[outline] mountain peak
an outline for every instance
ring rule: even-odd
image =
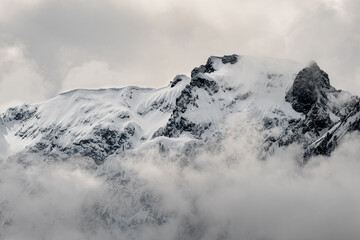
[[[316,62],[312,62],[309,66],[303,69],[297,74],[295,78],[292,86],[287,93],[285,98],[287,102],[290,102],[294,110],[301,113],[305,114],[309,112],[312,107],[318,102],[325,102],[327,99],[325,92],[335,90],[330,84],[330,81],[327,73],[320,69]]]
[[[327,73],[320,69],[320,68],[316,62],[314,61],[312,61],[309,66],[308,69],[311,74],[312,78],[313,81],[318,84],[319,87],[328,88],[330,88],[331,87],[329,77]]]

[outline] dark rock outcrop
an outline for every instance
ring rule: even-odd
[[[213,66],[213,61],[211,56],[207,61],[208,62],[204,65],[202,65],[193,69],[191,73],[191,78],[192,78],[199,74],[200,73],[211,73],[215,71],[214,67]]]
[[[198,75],[191,79],[190,86],[194,87],[201,88],[207,91],[210,95],[214,93],[218,92],[219,88],[218,84],[215,81],[207,79],[206,77],[202,76],[202,77]]]
[[[224,64],[235,64],[238,60],[240,56],[235,54],[231,55],[226,55],[222,57],[214,56],[209,57],[206,64],[204,65],[202,65],[193,69],[191,73],[191,78],[192,78],[198,74],[201,73],[211,73],[215,71],[217,71],[216,70],[213,65],[215,59],[219,59]]]
[[[314,105],[319,102],[325,105],[327,101],[326,92],[335,90],[330,84],[328,74],[321,70],[314,61],[309,67],[305,68],[298,73],[291,88],[287,93],[285,98],[287,102],[290,102],[294,110],[301,113],[305,114],[309,112]]]
[[[356,131],[360,131],[360,102],[359,99],[350,112],[346,117],[342,118],[340,122],[338,123],[328,131],[319,139],[312,144],[307,148],[305,153],[305,157],[308,158],[314,155],[322,155],[329,156],[334,149],[335,149],[342,137],[348,133]]]
[[[170,82],[170,84],[171,88],[175,87],[177,84],[178,83],[182,81],[184,76],[182,75],[178,75],[173,79],[174,80]]]
[[[222,57],[222,63],[225,64],[229,63],[231,64],[235,64],[238,60],[239,56],[235,54],[231,55],[226,55]]]
[[[25,121],[29,119],[34,116],[37,111],[37,107],[32,107],[28,105],[24,104],[26,105],[21,105],[23,106],[9,108],[2,117],[5,122],[10,122],[14,120],[17,121]]]

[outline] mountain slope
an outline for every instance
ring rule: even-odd
[[[34,105],[25,105],[8,109],[1,117],[0,142],[7,157],[17,153],[36,152],[46,157],[65,158],[75,155],[90,157],[100,164],[109,156],[143,148],[160,147],[160,150],[175,149],[180,152],[185,152],[193,146],[206,143],[214,143],[221,138],[224,121],[234,114],[241,112],[246,113],[248,117],[258,122],[262,133],[260,158],[264,158],[278,149],[296,142],[304,147],[304,160],[315,154],[329,155],[344,134],[359,129],[359,98],[331,86],[328,75],[314,63],[303,69],[298,63],[282,60],[258,58],[234,55],[221,57],[210,57],[205,65],[195,68],[191,73],[191,77],[179,75],[166,87],[159,89],[148,89],[136,87],[128,87],[119,89],[75,90],[68,92],[46,102]]]

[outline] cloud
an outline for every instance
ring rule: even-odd
[[[0,46],[0,105],[4,104],[7,105],[17,103],[44,101],[47,97],[47,89],[51,86],[48,86],[35,63],[26,56],[26,49],[21,45],[18,44],[14,45],[4,45]]]
[[[277,152],[266,161],[260,161],[256,158],[257,154],[259,134],[256,129],[256,123],[246,120],[246,116],[238,116],[244,121],[229,121],[225,127],[226,138],[217,146],[216,150],[199,149],[199,155],[191,158],[170,153],[164,154],[154,149],[109,159],[102,166],[96,166],[92,161],[76,158],[65,161],[44,161],[37,155],[25,155],[19,158],[1,162],[0,169],[0,223],[1,237],[5,239],[58,239],[65,236],[69,238],[84,239],[268,239],[274,240],[291,239],[355,239],[359,236],[360,212],[360,195],[356,188],[360,183],[360,164],[358,160],[360,139],[359,133],[354,133],[347,136],[330,157],[314,157],[306,166],[299,166],[297,159],[301,151],[300,146],[294,145]]]
[[[4,0],[0,2],[0,10],[2,13],[0,17],[0,22],[5,22],[9,21],[12,17],[15,17],[25,11],[36,8],[43,0]]]
[[[186,1],[115,1],[111,0],[101,1],[24,1],[11,2],[12,15],[0,21],[1,41],[11,45],[15,42],[21,42],[27,50],[28,57],[40,67],[45,81],[55,87],[49,91],[49,96],[53,96],[62,91],[63,81],[72,69],[93,61],[101,61],[107,63],[116,76],[120,74],[122,85],[138,85],[148,87],[160,87],[165,85],[177,74],[189,74],[192,68],[205,62],[208,56],[237,53],[251,55],[263,55],[305,61],[316,60],[323,69],[329,73],[333,84],[337,87],[359,93],[358,79],[359,45],[359,18],[357,13],[360,7],[356,0],[344,0],[288,1],[280,0],[258,1]],[[9,1],[4,1],[1,6],[8,6]]]
[[[68,91],[73,89],[82,88],[89,88],[96,89],[110,87],[121,87],[121,83],[120,80],[122,79],[119,73],[110,69],[109,65],[105,62],[97,61],[91,61],[84,64],[78,67],[72,68],[67,75],[62,83],[62,92]]]
[[[359,143],[359,135],[355,134],[349,137],[331,158],[320,157],[312,159],[311,163],[303,168],[297,164],[296,157],[300,150],[296,145],[276,154],[269,161],[260,162],[242,145],[235,141],[231,147],[227,147],[218,154],[205,154],[196,159],[192,159],[189,166],[181,169],[174,164],[154,158],[142,160],[137,164],[131,163],[139,173],[141,177],[146,179],[151,189],[163,196],[164,206],[176,213],[174,219],[170,219],[169,223],[159,228],[168,234],[164,239],[293,239],[356,239],[359,233],[357,226],[360,221],[359,215],[360,207],[359,203],[360,195],[354,188],[360,181],[357,173],[360,165],[357,159],[358,150],[355,146]],[[151,235],[155,239],[158,233]],[[229,158],[234,162],[229,165]]]
[[[360,6],[356,1],[347,0],[343,1],[333,1],[338,4],[328,6],[324,4],[317,8],[311,8],[307,9],[307,13],[302,15],[294,22],[293,27],[288,33],[288,46],[293,52],[294,56],[303,59],[311,57],[317,61],[323,69],[329,73],[334,86],[352,91],[358,95],[360,92],[359,85],[356,84],[359,80],[357,75],[360,50],[356,43],[360,38],[360,32],[355,26],[360,23],[356,13]]]

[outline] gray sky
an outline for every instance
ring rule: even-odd
[[[32,103],[50,98],[63,91],[75,88],[119,87],[130,85],[137,85],[147,87],[160,87],[166,85],[177,74],[189,74],[192,68],[204,63],[210,55],[222,55],[235,53],[245,55],[260,55],[297,60],[306,63],[313,59],[328,73],[334,86],[360,94],[360,14],[360,1],[354,0],[181,0],[136,0],[132,1],[118,0],[66,0],[62,1],[48,0],[0,0],[0,105],[11,105],[24,102]]]

